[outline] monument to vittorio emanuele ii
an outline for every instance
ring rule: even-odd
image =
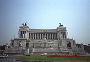
[[[18,38],[16,38],[12,39],[10,44],[10,48],[5,49],[8,51],[6,52],[25,54],[34,55],[49,54],[85,54],[84,49],[82,44],[78,46],[81,46],[79,47],[81,48],[77,47],[75,40],[68,38],[67,37],[67,32],[66,27],[65,27],[60,23],[59,23],[60,25],[55,29],[35,29],[29,28],[25,22],[24,24],[22,24],[19,28],[18,34]]]

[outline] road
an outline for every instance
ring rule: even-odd
[[[6,58],[0,58],[0,62],[20,62],[22,61],[17,61],[16,58],[20,57],[18,56],[9,56]]]

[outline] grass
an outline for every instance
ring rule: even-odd
[[[54,57],[42,56],[24,56],[17,59],[20,59],[18,60],[29,61],[55,61],[66,60],[64,61],[71,60],[81,60],[84,61],[82,60],[89,61],[90,61],[90,56],[80,57]]]

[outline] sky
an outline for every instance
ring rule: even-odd
[[[73,38],[76,42],[77,43],[90,44],[90,16],[89,18],[90,14],[90,0],[0,0],[0,44],[10,43],[10,40],[14,38],[18,37],[18,31],[19,27],[21,24],[26,22],[30,28],[35,29],[56,29],[59,25],[59,23],[62,23],[66,28],[67,26],[68,38]]]

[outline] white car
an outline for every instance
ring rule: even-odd
[[[43,54],[40,55],[42,56],[47,55],[47,53],[43,53]]]
[[[9,56],[6,54],[0,54],[0,58],[5,58]]]

